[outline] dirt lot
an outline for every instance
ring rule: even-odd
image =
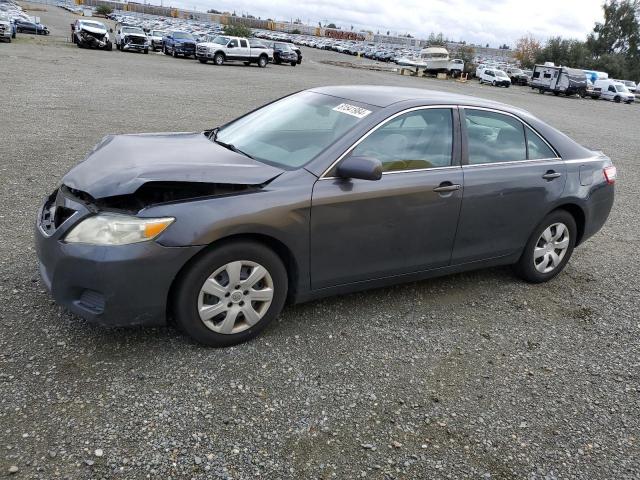
[[[302,66],[220,67],[160,55],[83,50],[65,41],[74,16],[54,6],[38,13],[53,33],[48,38],[23,35],[11,44],[0,44],[1,163],[0,214],[0,476],[17,466],[19,478],[357,478],[640,478],[640,364],[639,195],[640,107],[538,94],[526,88],[501,89],[329,66],[320,61],[345,59],[342,55],[305,48]],[[459,92],[502,101],[530,110],[580,142],[609,154],[619,169],[616,204],[605,229],[577,250],[565,273],[549,284],[534,286],[521,283],[506,269],[493,269],[292,306],[258,340],[222,351],[198,347],[171,328],[107,330],[93,326],[55,306],[38,277],[32,237],[34,216],[40,201],[101,137],[108,133],[203,130],[289,92],[318,85],[354,83],[404,85]]]

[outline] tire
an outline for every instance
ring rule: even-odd
[[[165,55],[169,55],[169,53],[165,45],[163,45],[162,50]]]
[[[224,54],[223,54],[219,52],[215,54],[213,60],[214,64],[220,66],[224,64],[225,59]]]
[[[264,56],[259,57],[258,61],[258,65],[260,68],[264,68],[266,67],[268,63],[268,59],[267,57],[263,55]]]
[[[249,66],[251,62],[246,61],[242,63],[246,66]]]
[[[496,86],[496,82],[494,79],[491,83],[491,85],[495,87]]]
[[[176,52],[175,47],[172,51],[172,55],[175,59],[176,58],[178,57],[178,53]]]
[[[174,318],[178,326],[194,340],[205,345],[215,347],[225,347],[245,342],[258,335],[282,310],[287,296],[288,284],[287,272],[281,260],[275,252],[261,244],[248,241],[236,241],[222,244],[206,251],[192,260],[178,277],[172,300]],[[241,285],[247,279],[247,275],[255,272],[256,266],[263,268],[266,274],[259,282],[253,285]],[[238,289],[229,284],[229,273],[234,265],[243,264],[242,270],[236,270],[245,280],[240,280]],[[248,308],[242,299],[251,298],[251,292],[266,292],[271,289],[271,300],[250,301]],[[202,319],[199,311],[206,311],[208,306],[209,314],[219,312],[215,317]],[[250,325],[239,312],[252,312],[253,320]],[[213,293],[209,294],[204,293],[205,283],[209,284],[214,292],[219,292],[220,298]],[[262,293],[262,297],[268,298],[269,294]],[[215,280],[210,280],[217,273]],[[225,319],[230,321],[225,326]],[[260,288],[254,289],[257,284]]]
[[[540,88],[539,91],[540,94],[544,94],[545,92],[546,91],[542,88]]]
[[[148,54],[149,53],[149,49],[147,48],[144,50],[144,54]]]
[[[111,42],[107,42],[105,49],[107,51],[112,51],[112,44]]]
[[[205,64],[208,62],[206,58],[200,58],[198,59],[200,63]]]
[[[620,103],[621,101],[621,100],[620,96],[616,96],[615,98],[614,96],[614,102],[616,103]]]
[[[294,67],[297,65],[297,61],[294,61],[290,62],[291,66]]]
[[[528,241],[519,260],[514,266],[515,273],[524,280],[531,283],[542,283],[550,280],[562,271],[571,257],[576,242],[577,230],[575,219],[570,213],[564,210],[556,210],[545,217],[533,232]],[[555,242],[555,245],[567,245],[561,252],[560,248],[552,248],[551,241]],[[565,227],[564,235],[559,235],[559,225]],[[537,248],[540,248],[539,253],[544,254],[534,258]],[[550,234],[546,238],[542,236],[547,230]],[[551,269],[545,271],[545,267]]]
[[[279,59],[275,59],[274,57],[274,63],[278,65],[282,64],[281,63],[281,60]]]

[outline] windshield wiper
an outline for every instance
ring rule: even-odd
[[[243,155],[251,159],[253,159],[253,157],[247,153],[239,149],[232,144],[229,144],[221,141],[214,138],[213,141],[218,144],[236,153],[242,154]]]
[[[251,155],[237,148],[235,145],[223,142],[217,139],[217,135],[221,127],[215,127],[210,133],[208,137],[210,140],[232,151],[243,155],[251,159],[255,159]]]

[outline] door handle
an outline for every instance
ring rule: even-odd
[[[456,184],[452,184],[448,182],[444,182],[441,185],[433,189],[434,192],[441,193],[445,193],[455,191],[460,189],[462,185]]]
[[[561,173],[550,170],[551,171],[547,171],[542,177],[544,179],[550,181],[555,179],[561,177],[562,174]]]

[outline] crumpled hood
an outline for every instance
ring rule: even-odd
[[[81,25],[79,30],[95,34],[103,35],[107,33],[107,29],[105,28],[96,27],[85,25]]]
[[[252,185],[258,185],[266,182],[281,174],[283,170],[270,166],[229,150],[211,141],[201,133],[158,133],[158,134],[108,135],[90,152],[86,158],[63,177],[62,183],[67,186],[87,193],[96,199],[134,193],[139,187],[148,182],[186,182]]]

